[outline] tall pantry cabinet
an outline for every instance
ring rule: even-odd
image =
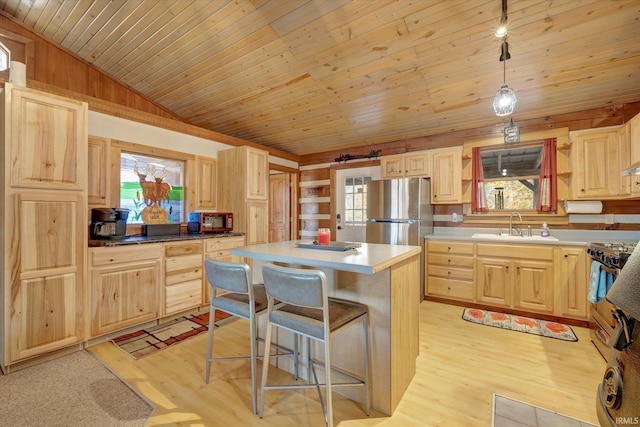
[[[52,351],[83,341],[85,337],[85,300],[87,221],[87,104],[6,83],[0,97],[1,160],[2,176],[0,211],[2,219],[0,245],[2,261],[0,351],[0,365],[6,373],[11,365],[43,353]]]
[[[242,146],[218,152],[218,210],[223,211],[229,211],[234,213],[234,231],[245,232],[245,241],[247,245],[263,243],[268,243],[268,219],[269,171],[268,152],[247,146]]]

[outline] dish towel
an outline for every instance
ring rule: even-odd
[[[588,300],[592,303],[597,303],[606,293],[606,272],[600,268],[603,266],[600,262],[593,260],[591,264],[591,271],[590,276],[588,296]],[[604,289],[604,294],[601,290],[601,282]],[[604,274],[603,280],[601,280],[601,276]]]

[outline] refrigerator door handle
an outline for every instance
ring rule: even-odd
[[[373,218],[368,220],[369,222],[374,223],[396,223],[411,224],[418,223],[421,221],[418,219],[385,219]]]

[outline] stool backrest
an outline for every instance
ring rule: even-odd
[[[250,275],[250,270],[248,264],[240,263],[223,262],[207,258],[205,260],[205,271],[207,279],[211,287],[222,290],[232,292],[247,294],[249,293]],[[214,291],[211,296],[216,296]]]
[[[327,289],[326,276],[323,271],[284,267],[271,264],[265,264],[262,269],[262,273],[266,292],[270,296],[281,302],[294,305],[316,308],[322,308],[326,305],[327,297]]]

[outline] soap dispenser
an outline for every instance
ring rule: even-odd
[[[550,235],[549,227],[548,226],[546,222],[545,221],[542,225],[541,234],[542,237],[549,237]]]

